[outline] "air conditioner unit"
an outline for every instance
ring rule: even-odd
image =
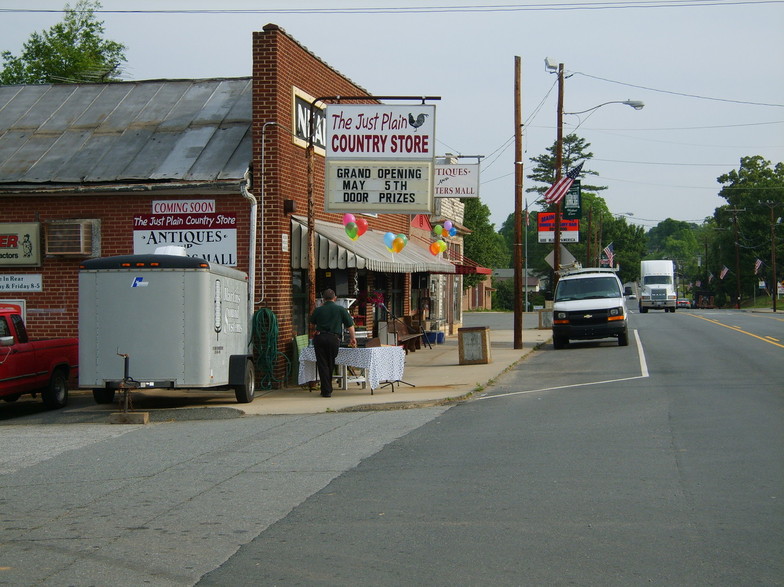
[[[96,219],[79,219],[75,220],[52,220],[45,223],[45,255],[74,256],[99,256],[100,252],[99,240],[100,230],[100,221]]]

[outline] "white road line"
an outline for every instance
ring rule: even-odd
[[[641,342],[637,331],[635,328],[634,333],[637,344],[640,366],[641,375],[623,378],[566,385],[543,388],[532,390],[501,393],[493,395],[483,395],[477,398],[477,400],[492,399],[496,398],[537,393],[550,391],[588,386],[605,384],[635,380],[649,377],[647,364]]]

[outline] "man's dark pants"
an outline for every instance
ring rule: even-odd
[[[321,395],[331,395],[332,391],[332,384],[335,361],[339,351],[340,340],[336,335],[324,332],[315,335],[313,339],[314,349],[321,388]]]

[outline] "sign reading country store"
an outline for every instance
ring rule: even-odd
[[[329,212],[394,213],[432,213],[434,209],[433,190],[433,175],[435,156],[435,105],[402,105],[366,104],[359,105],[330,104],[326,110],[325,210]]]

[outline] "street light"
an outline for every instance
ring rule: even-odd
[[[563,162],[563,117],[565,113],[563,109],[564,89],[564,63],[556,63],[553,59],[545,57],[545,69],[550,73],[557,73],[558,77],[557,137],[556,147],[555,176],[556,183],[561,179]],[[556,202],[555,216],[553,262],[554,272],[554,286],[558,279],[558,272],[560,265],[560,248],[561,226],[560,220],[561,210],[561,201]],[[643,109],[644,105],[643,101],[633,100],[609,101],[582,111],[567,113],[568,114],[579,114],[595,110],[605,105],[617,103],[627,105],[637,110]]]
[[[631,107],[635,110],[639,110],[643,109],[645,105],[642,101],[636,100],[626,100],[624,101],[610,101],[606,102],[585,110],[574,112],[564,112],[564,114],[573,115],[577,115],[586,113],[592,111],[609,104],[621,104],[626,105]]]

